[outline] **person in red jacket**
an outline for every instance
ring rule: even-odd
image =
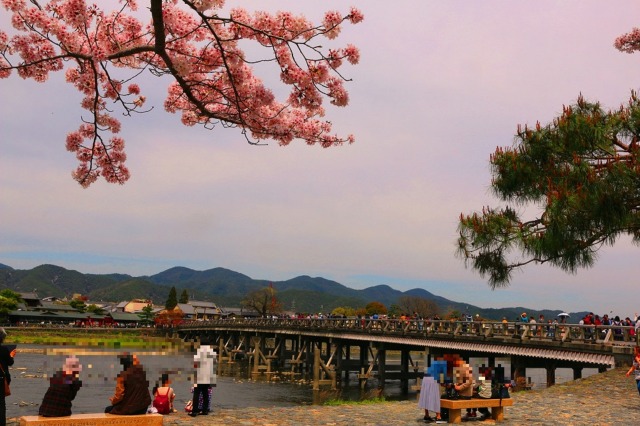
[[[586,326],[590,326],[595,324],[592,323],[594,322],[593,313],[586,314],[583,320],[583,324]],[[594,334],[593,329],[592,327],[585,327],[585,338],[589,340],[593,338]]]

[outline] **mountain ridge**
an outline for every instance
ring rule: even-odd
[[[364,307],[368,302],[377,301],[390,308],[403,296],[419,297],[436,302],[442,314],[455,310],[460,314],[478,314],[485,318],[514,320],[524,311],[536,316],[542,314],[549,318],[555,317],[560,311],[546,309],[538,310],[519,307],[493,308],[483,308],[466,303],[453,301],[421,288],[415,288],[405,291],[396,290],[387,284],[380,284],[362,289],[354,289],[326,278],[301,275],[284,281],[272,281],[252,278],[239,272],[220,267],[200,271],[180,266],[173,267],[153,275],[136,277],[126,274],[113,273],[107,274],[85,274],[56,265],[44,264],[28,270],[20,270],[0,263],[0,288],[8,288],[21,292],[37,292],[39,297],[53,296],[68,297],[76,293],[88,296],[90,301],[105,301],[116,302],[138,298],[151,298],[156,304],[163,305],[171,287],[175,286],[179,294],[186,289],[191,298],[213,301],[220,306],[239,306],[241,300],[249,292],[272,284],[285,310],[301,312],[329,312],[338,306]],[[577,316],[585,313],[573,313]]]

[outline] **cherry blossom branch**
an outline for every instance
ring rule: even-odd
[[[67,149],[75,153],[80,163],[72,175],[83,186],[88,186],[100,177],[110,182],[123,184],[130,176],[125,165],[124,140],[118,136],[120,125],[109,102],[121,108],[124,116],[147,112],[153,108],[142,109],[146,99],[133,81],[147,70],[154,76],[169,75],[173,78],[164,105],[168,112],[181,112],[184,125],[237,127],[249,143],[257,144],[266,139],[273,139],[283,146],[297,138],[326,147],[354,141],[353,136],[342,138],[330,134],[331,123],[320,120],[324,116],[323,97],[338,107],[348,105],[348,95],[342,84],[347,81],[339,69],[345,59],[355,65],[359,59],[359,51],[353,46],[326,51],[311,41],[320,36],[336,38],[344,22],[356,24],[364,18],[357,9],[352,8],[346,17],[335,11],[327,12],[321,24],[316,26],[302,17],[284,11],[273,15],[266,12],[255,12],[252,16],[243,9],[234,8],[228,18],[218,15],[225,0],[148,0],[151,21],[145,26],[140,22],[136,0],[124,0],[111,12],[78,0],[31,1],[32,7],[25,0],[0,0],[0,4],[12,14],[12,36],[0,29],[0,78],[8,78],[14,70],[22,77],[44,82],[50,72],[65,70],[66,80],[84,95],[81,106],[93,116],[67,135]],[[282,82],[292,87],[288,99],[279,102],[249,66],[258,62],[273,62],[277,64]],[[270,57],[252,63],[238,46],[239,40],[249,40],[269,49]],[[109,68],[109,64],[122,69],[134,70],[134,74],[117,80]],[[107,140],[105,132],[114,135]]]

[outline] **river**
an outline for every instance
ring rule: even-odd
[[[60,352],[77,354],[83,367],[80,377],[83,385],[73,403],[72,412],[77,413],[102,412],[109,403],[108,398],[113,395],[116,375],[122,370],[117,358],[121,350],[107,349],[93,349],[36,345],[21,345],[11,371],[12,379],[12,395],[7,398],[7,417],[17,417],[25,415],[37,415],[39,405],[48,386],[48,377],[61,367],[66,356]],[[332,398],[355,400],[379,396],[373,381],[364,392],[360,390],[357,379],[353,378],[348,384],[342,383],[340,391],[323,390],[315,393],[308,384],[270,382],[262,379],[250,380],[247,362],[239,362],[231,365],[223,364],[223,375],[218,377],[218,384],[214,391],[212,408],[230,408],[310,405],[320,403]],[[175,353],[135,351],[147,372],[151,389],[162,373],[169,372],[176,395],[176,408],[181,410],[190,398],[193,352]],[[389,400],[415,399],[415,393],[411,392],[407,395],[401,394],[399,381],[386,381],[383,396]],[[545,387],[546,375],[544,369],[531,369],[526,372],[538,389]],[[572,370],[558,369],[557,384],[571,379]],[[583,377],[596,373],[597,369],[584,369]]]
[[[14,365],[11,369],[12,379],[12,395],[7,398],[7,418],[25,415],[37,415],[39,405],[48,386],[48,378],[55,370],[60,369],[65,359],[64,355],[46,355],[35,352],[20,352],[16,355]],[[214,392],[214,406],[232,408],[249,406],[296,405],[312,402],[312,392],[308,386],[251,381],[237,377],[218,377],[218,385]],[[122,351],[106,350],[89,350],[81,349],[78,356],[83,367],[80,376],[83,384],[74,401],[72,411],[78,413],[102,412],[109,403],[108,398],[113,395],[115,387],[115,376],[122,370],[116,355]],[[151,389],[162,373],[169,371],[176,397],[176,408],[184,407],[184,403],[191,397],[189,375],[193,370],[192,354],[161,354],[136,351],[147,373]],[[22,345],[26,349],[53,349],[50,347]]]
[[[38,345],[20,345],[19,351],[15,358],[15,362],[11,369],[12,381],[12,395],[7,398],[7,417],[14,417],[26,415],[37,415],[39,406],[48,386],[48,377],[62,366],[66,356],[61,354],[43,354],[42,350],[76,353],[83,367],[80,376],[83,384],[73,403],[72,411],[77,414],[81,413],[102,412],[109,403],[108,398],[113,395],[115,387],[115,376],[122,370],[116,356],[123,351],[104,349],[74,349],[70,347],[57,347]],[[309,384],[283,383],[248,379],[248,365],[240,362],[232,365],[231,369],[222,376],[218,376],[217,386],[214,391],[212,408],[230,408],[311,405],[330,398],[339,397],[346,399],[356,399],[377,394],[371,388],[363,393],[359,389],[357,379],[350,382],[351,386],[343,387],[339,394],[328,390],[314,393]],[[190,389],[193,383],[189,380],[193,370],[193,353],[157,353],[141,351],[135,351],[147,373],[151,389],[162,373],[168,370],[176,396],[176,408],[180,410],[191,397]],[[390,399],[401,399],[399,383],[391,382],[385,388],[385,395]]]

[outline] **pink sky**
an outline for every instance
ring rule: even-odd
[[[140,83],[153,112],[122,121],[132,179],[123,187],[101,182],[85,191],[69,177],[75,158],[64,150],[65,135],[77,127],[81,114],[78,93],[56,76],[44,85],[14,77],[0,81],[0,124],[0,262],[24,270],[47,262],[83,272],[149,275],[177,265],[200,270],[221,266],[261,279],[282,280],[304,274],[329,278],[356,289],[383,283],[401,290],[419,287],[451,299],[485,307],[516,306],[570,310],[613,311],[623,316],[634,314],[638,248],[625,241],[603,250],[596,266],[572,276],[545,266],[524,268],[507,290],[490,291],[485,281],[454,257],[458,215],[498,203],[490,194],[488,158],[496,146],[511,145],[517,123],[549,122],[580,94],[607,107],[618,107],[638,85],[640,55],[623,54],[612,48],[615,37],[639,25],[639,2],[565,1],[404,1],[393,3],[367,0],[311,2],[260,1],[261,9],[292,9],[318,22],[325,10],[358,7],[365,13],[365,22],[344,29],[338,41],[356,44],[361,50],[361,64],[346,67],[351,103],[346,109],[330,109],[329,116],[339,134],[356,134],[354,145],[329,149],[310,147],[299,141],[285,148],[273,143],[266,147],[247,146],[238,130],[187,128],[161,106],[167,86],[153,77]],[[253,2],[227,2],[251,8]],[[4,10],[0,22],[7,24]]]

